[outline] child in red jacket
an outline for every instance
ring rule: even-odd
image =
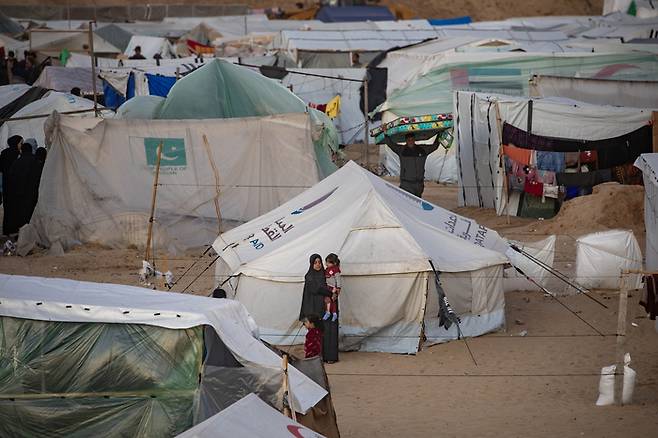
[[[308,358],[322,355],[322,348],[323,334],[320,328],[321,322],[318,316],[310,315],[304,319],[304,325],[307,329],[307,332],[304,346],[305,358]]]

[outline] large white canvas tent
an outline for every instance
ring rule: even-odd
[[[530,85],[530,97],[561,97],[598,105],[609,105],[627,107],[635,107],[658,108],[658,81],[633,81],[587,78],[581,78],[554,76],[533,76]]]
[[[658,153],[651,153],[647,154],[642,154],[636,161],[634,165],[642,171],[645,191],[644,210],[644,216],[646,232],[646,245],[645,249],[646,263],[647,270],[654,271],[658,270]]]
[[[27,92],[30,86],[26,84],[12,84],[0,86],[0,108],[12,102],[16,99],[21,96],[26,92]],[[5,145],[0,145],[2,148]]]
[[[245,305],[260,326],[262,339],[278,345],[300,343],[298,319],[304,279],[310,254],[317,253],[324,255],[334,251],[341,258],[344,286],[340,304],[341,348],[414,354],[418,350],[423,330],[429,344],[456,338],[458,329],[454,326],[448,331],[438,325],[438,297],[429,260],[433,261],[448,299],[462,320],[461,329],[465,336],[476,336],[501,327],[504,322],[504,303],[502,274],[507,244],[497,233],[470,220],[424,201],[384,181],[353,162],[349,163],[308,190],[273,211],[219,236],[213,245],[220,258],[215,272],[221,281],[229,279],[224,286],[232,297]]]
[[[31,138],[36,139],[38,146],[48,146],[45,141],[44,127],[48,116],[54,111],[61,113],[76,111],[87,111],[72,115],[78,117],[95,117],[93,101],[66,93],[54,91],[50,91],[40,99],[29,104],[22,108],[12,115],[12,118],[18,118],[32,116],[44,116],[40,117],[22,120],[8,121],[2,124],[0,128],[0,145],[7,145],[7,139],[13,135],[21,135],[24,139]]]
[[[20,237],[49,246],[58,241],[65,249],[76,242],[92,242],[113,246],[144,245],[150,211],[158,144],[163,144],[157,195],[157,210],[153,236],[157,245],[172,251],[203,245],[217,236],[220,220],[246,221],[272,210],[316,183],[320,177],[312,138],[310,114],[296,113],[261,117],[203,120],[82,119],[55,114],[49,122],[50,129],[47,135],[52,145],[43,173],[39,199],[28,232],[22,232]]]
[[[147,59],[152,59],[157,53],[164,58],[175,58],[175,52],[173,47],[167,39],[162,37],[146,36],[132,36],[127,46],[124,51],[124,55],[131,56],[134,54],[135,48],[139,46],[141,49],[141,54]]]
[[[289,438],[293,436],[312,438],[323,438],[323,436],[305,427],[280,413],[265,403],[256,395],[252,393],[210,418],[177,436],[177,438],[232,438],[239,437],[262,438]]]
[[[46,66],[35,83],[34,85],[44,88],[62,92],[69,92],[72,88],[76,87],[80,88],[82,93],[91,95],[94,91],[94,79],[92,75],[92,71],[90,66],[73,68],[54,66]],[[96,84],[96,92],[100,93],[103,89],[102,81],[98,78],[95,78]]]
[[[0,275],[0,329],[3,335],[3,345],[11,349],[15,361],[0,361],[4,377],[0,385],[3,395],[15,394],[0,401],[0,432],[5,436],[15,436],[15,432],[29,430],[38,435],[48,434],[69,435],[74,431],[86,436],[105,433],[111,429],[124,436],[171,436],[221,411],[246,393],[256,392],[281,409],[282,375],[281,358],[257,339],[255,324],[239,302],[112,284],[81,282],[75,280]],[[327,391],[290,365],[289,376],[293,407],[300,413],[305,413],[327,395]],[[24,333],[40,333],[35,337]]]
[[[652,114],[651,109],[591,105],[562,98],[535,99],[460,91],[455,94],[454,112],[456,121],[455,132],[459,173],[459,205],[495,208],[499,214],[515,214],[515,205],[506,208],[508,200],[503,191],[503,172],[500,166],[500,143],[498,120],[523,130],[527,129],[530,107],[532,111],[532,133],[541,136],[588,140],[599,140],[617,137],[648,125]],[[514,199],[510,198],[509,203],[513,203]]]

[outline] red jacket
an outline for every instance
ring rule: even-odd
[[[311,328],[307,333],[304,346],[305,358],[320,356],[322,352],[322,339],[323,333],[317,328]]]

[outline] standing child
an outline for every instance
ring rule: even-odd
[[[305,358],[308,358],[322,355],[322,345],[323,341],[322,336],[322,332],[320,329],[321,321],[317,315],[309,315],[304,320],[304,325],[307,329],[307,332],[304,345]]]
[[[340,265],[340,261],[337,255],[331,252],[325,259],[327,267],[325,271],[325,275],[328,288],[332,291],[332,297],[325,297],[325,306],[326,310],[322,319],[327,320],[331,317],[333,322],[338,319],[337,308],[337,300],[341,290],[342,285]]]

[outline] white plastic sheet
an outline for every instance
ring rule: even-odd
[[[612,230],[603,232],[590,234],[577,239],[576,272],[576,281],[585,288],[598,289],[619,289],[621,285],[621,271],[627,269],[642,269],[642,254],[638,243],[632,231],[622,230]],[[641,285],[641,274],[626,275],[626,287],[632,289],[639,289]]]
[[[181,434],[176,438],[231,438],[240,437],[263,438],[289,438],[293,437],[316,438],[322,438],[323,436],[313,431],[285,416],[264,402],[256,395],[251,393],[222,411]]]
[[[0,296],[2,303],[0,314],[13,317],[48,321],[121,323],[144,324],[176,329],[207,325],[212,326],[226,346],[244,366],[259,366],[272,369],[280,369],[282,360],[254,336],[255,324],[244,307],[236,301],[215,299],[171,292],[163,292],[122,285],[85,282],[63,279],[4,275],[0,273]],[[313,406],[327,394],[325,390],[291,366],[290,375],[293,396],[297,402],[296,409],[303,413]]]
[[[645,190],[644,209],[644,214],[646,233],[646,245],[645,250],[646,254],[646,268],[649,270],[658,270],[658,153],[653,153],[649,154],[643,154],[635,161],[635,167],[639,168],[643,173],[644,186]]]
[[[156,221],[153,236],[160,249],[173,251],[207,244],[218,234],[218,219],[245,221],[271,210],[320,180],[311,135],[311,122],[308,114],[300,113],[263,117],[210,120],[145,120],[101,119],[90,120],[56,115],[50,120],[52,145],[43,173],[39,201],[30,225],[37,228],[42,244],[48,246],[58,241],[66,248],[78,241],[121,247],[145,244],[151,202],[158,143],[163,144],[157,199]]]

